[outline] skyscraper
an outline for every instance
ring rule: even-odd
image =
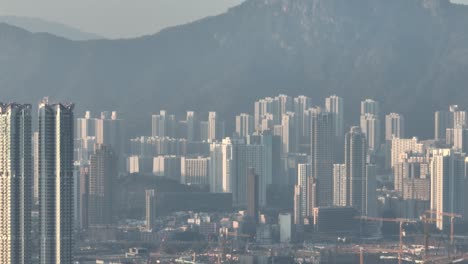
[[[241,115],[236,116],[236,132],[237,136],[242,138],[251,135],[254,131],[255,130],[254,125],[254,121],[252,116],[246,113],[239,114]]]
[[[387,115],[386,114],[385,133],[385,139],[388,141],[395,137],[396,138],[404,138],[405,134],[405,127],[404,118],[402,115],[395,113],[391,113]]]
[[[208,140],[211,141],[215,141],[217,138],[217,132],[219,135],[219,131],[217,131],[218,122],[218,118],[216,112],[209,112],[208,115]]]
[[[146,204],[146,228],[149,232],[150,231],[154,228],[156,221],[155,221],[157,217],[157,206],[156,195],[156,191],[155,189],[145,190]]]
[[[312,208],[315,206],[312,202],[311,197],[313,190],[310,189],[311,185],[309,184],[312,180],[311,173],[311,168],[310,164],[298,164],[298,168],[297,179],[295,190],[297,198],[294,210],[295,210],[295,222],[298,224],[304,224],[304,219],[311,216],[312,212]]]
[[[252,220],[256,223],[260,222],[259,221],[259,180],[254,168],[249,168],[248,171],[247,195],[247,215],[252,218]]]
[[[380,112],[380,103],[372,99],[365,99],[365,100],[361,102],[361,115],[364,115],[369,114],[379,116]]]
[[[1,210],[0,219],[0,263],[13,264],[27,264],[31,262],[31,247],[30,243],[31,223],[32,184],[33,180],[31,142],[32,135],[31,126],[31,105],[10,104],[6,105],[0,104],[0,192],[1,202],[0,206]]]
[[[299,132],[297,128],[297,124],[296,122],[297,120],[295,116],[295,113],[291,112],[287,112],[289,113],[284,114],[282,118],[282,153],[286,155],[288,153],[295,153],[297,152]]]
[[[345,137],[345,160],[347,184],[347,188],[346,192],[347,198],[346,197],[347,205],[356,208],[359,212],[364,213],[364,209],[366,208],[366,191],[365,187],[366,169],[366,163],[367,149],[365,136],[361,131],[359,127],[352,127]]]
[[[463,153],[458,153],[450,149],[433,149],[433,158],[430,165],[431,185],[431,201],[430,208],[438,213],[449,213],[464,214],[465,212],[465,181],[465,165],[466,155]],[[447,225],[449,223],[446,218],[436,213],[437,220],[436,224],[439,229],[444,229]]]
[[[316,180],[317,188],[317,206],[332,206],[333,202],[333,181],[334,147],[335,135],[333,114],[329,112],[326,112],[319,108],[315,108],[311,116],[311,167],[312,177]]]
[[[186,115],[187,131],[187,140],[190,141],[199,141],[200,139],[200,127],[197,114],[193,111],[188,111]]]
[[[33,169],[34,176],[33,185],[33,190],[34,204],[38,203],[39,199],[39,133],[34,131],[33,136],[33,160],[34,164]]]
[[[446,132],[447,128],[453,128],[453,113],[452,113],[448,111],[436,111],[435,114],[435,138],[436,140],[445,141],[446,137]]]
[[[187,157],[181,157],[181,183],[185,184],[198,185],[209,185],[209,172],[210,158],[200,157],[195,157],[191,158]]]
[[[400,162],[400,155],[405,152],[408,152],[423,153],[424,148],[423,144],[419,143],[418,138],[414,137],[409,139],[401,138],[395,138],[392,140],[391,155],[391,167],[393,168],[396,164]]]
[[[311,130],[305,127],[305,126],[307,122],[305,122],[305,112],[312,106],[312,102],[311,98],[302,95],[295,98],[293,104],[296,121],[296,126],[298,138],[298,144],[303,144],[308,143],[310,139],[309,140],[310,135],[308,132]]]
[[[96,153],[91,156],[90,161],[89,183],[88,200],[88,209],[89,225],[108,225],[113,223],[113,216],[114,209],[112,205],[112,202],[114,198],[115,185],[115,181],[117,177],[117,158],[113,151],[110,147],[103,145],[97,145],[96,149]]]
[[[74,121],[73,112],[74,104],[49,104],[48,100],[44,99],[39,105],[39,143],[40,199],[39,203],[40,209],[40,264],[61,263],[72,263],[73,241],[73,157],[73,127]]]
[[[380,135],[380,121],[377,115],[369,114],[364,114],[366,115],[361,115],[360,125],[362,133],[364,134],[367,140],[368,147],[370,151],[375,152],[379,150],[381,142]]]
[[[331,96],[326,98],[325,101],[325,107],[327,112],[329,112],[333,113],[334,117],[335,125],[335,133],[336,137],[340,139],[341,141],[344,136],[344,99],[338,96],[334,95]]]
[[[347,206],[347,196],[348,188],[346,173],[346,164],[334,164],[333,172],[334,184],[334,190],[333,192],[334,198],[333,200],[334,206],[344,207]]]
[[[152,115],[152,136],[155,137],[162,137],[166,136],[165,119],[166,115],[166,111],[162,110],[161,109],[160,114],[156,114]]]

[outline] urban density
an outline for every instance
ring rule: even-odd
[[[37,105],[10,103],[0,105],[0,207],[0,263],[100,263],[104,264],[135,263],[448,263],[465,261],[468,251],[468,157],[468,113],[455,104],[434,113],[434,139],[422,139],[406,133],[404,116],[397,113],[381,113],[378,99],[363,99],[360,106],[359,124],[353,124],[343,118],[345,99],[335,95],[322,99],[324,105],[314,106],[310,97],[281,95],[259,99],[232,120],[225,120],[215,111],[203,113],[188,110],[183,118],[164,110],[146,117],[152,128],[146,134],[130,138],[126,132],[126,121],[114,111],[93,115],[89,110],[78,116],[72,103],[50,103],[46,97]]]

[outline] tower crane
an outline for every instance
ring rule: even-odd
[[[402,263],[403,243],[403,224],[408,223],[416,223],[417,221],[412,219],[394,218],[385,218],[371,217],[362,216],[357,218],[362,220],[369,221],[373,221],[390,222],[394,222],[399,223],[399,241],[398,260],[398,264]]]
[[[449,213],[433,210],[428,210],[424,213],[430,214],[434,214],[437,216],[445,216],[450,217],[450,242],[453,247],[454,239],[454,222],[455,218],[462,218],[462,215],[453,213]]]

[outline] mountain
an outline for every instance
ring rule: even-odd
[[[84,32],[78,29],[61,24],[60,23],[52,22],[37,18],[24,17],[12,16],[0,16],[0,22],[12,25],[26,30],[35,33],[40,32],[44,33],[48,33],[65,38],[72,40],[83,40],[100,39],[104,38],[95,34]]]
[[[258,98],[284,93],[294,96],[304,94],[312,97],[316,104],[322,104],[323,98],[334,93],[346,98],[346,116],[350,124],[358,124],[359,101],[367,97],[381,101],[383,112],[398,112],[406,115],[408,135],[433,136],[433,111],[446,108],[449,103],[467,107],[468,88],[468,6],[452,4],[446,0],[248,0],[224,14],[203,19],[190,24],[166,29],[155,35],[123,40],[94,40],[82,42],[72,41],[46,34],[33,34],[5,24],[0,25],[0,84],[3,100],[36,102],[46,94],[55,99],[76,101],[79,111],[90,109],[94,111],[115,109],[122,112],[132,129],[131,134],[150,134],[150,114],[164,108],[182,115],[185,110],[218,111],[233,123],[233,115],[243,111],[253,111],[253,101]]]

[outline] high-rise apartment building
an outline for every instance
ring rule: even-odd
[[[366,162],[367,150],[366,139],[359,127],[352,127],[345,137],[345,159],[347,186],[346,195],[347,205],[355,208],[363,214],[366,207],[366,202],[367,198],[366,193]]]
[[[311,176],[311,168],[310,164],[298,164],[298,169],[296,187],[295,186],[297,198],[294,209],[295,211],[295,222],[298,224],[304,224],[304,220],[312,215],[312,211],[314,206],[312,196],[314,191],[309,188],[313,185],[308,184],[314,181]]]
[[[198,118],[198,115],[193,111],[188,111],[186,115],[187,133],[187,140],[190,141],[199,141],[200,139],[200,126]]]
[[[342,140],[342,137],[343,139],[345,133],[344,128],[344,99],[336,95],[332,95],[332,96],[326,98],[325,101],[325,105],[326,111],[333,113],[335,125],[335,134],[338,139]]]
[[[254,125],[254,120],[252,116],[246,113],[239,114],[241,115],[236,116],[236,135],[241,138],[247,137],[248,136],[252,134],[255,130]]]
[[[298,144],[305,144],[309,142],[310,138],[310,133],[308,132],[311,130],[304,126],[307,124],[306,119],[305,113],[311,106],[312,108],[312,99],[306,96],[302,95],[293,99],[293,106],[294,114],[296,121],[295,120],[298,139]]]
[[[181,158],[180,156],[170,155],[163,155],[165,156],[160,156],[154,157],[153,162],[153,174],[156,176],[163,177],[174,180],[178,182],[180,182],[181,178]]]
[[[388,141],[393,139],[394,138],[404,138],[405,136],[405,120],[403,116],[399,114],[395,113],[391,113],[385,116],[385,139]]]
[[[375,152],[379,150],[381,144],[381,140],[380,133],[381,133],[380,126],[381,128],[380,120],[377,115],[369,114],[363,114],[365,115],[361,115],[360,121],[360,125],[362,133],[365,135],[367,142],[368,147],[370,151]]]
[[[112,205],[115,194],[115,181],[117,178],[117,158],[113,151],[110,147],[103,145],[97,145],[95,154],[90,157],[89,185],[88,198],[88,221],[89,225],[111,225],[114,221],[114,209]]]
[[[200,185],[209,185],[209,176],[210,158],[202,157],[192,157],[194,158],[186,157],[181,157],[181,184]]]
[[[31,263],[31,213],[33,173],[32,170],[32,151],[31,141],[32,137],[31,124],[31,105],[22,105],[14,104],[0,105],[0,192],[1,202],[0,206],[1,210],[0,217],[0,263],[11,264],[26,264]]]
[[[157,215],[157,204],[156,191],[155,189],[145,190],[146,206],[146,228],[149,232],[150,231],[155,227]]]
[[[253,168],[249,168],[247,178],[248,176],[247,183],[247,215],[256,223],[260,222],[259,221],[259,176],[255,173],[255,169]]]
[[[346,164],[334,164],[333,171],[334,190],[333,193],[334,196],[333,201],[334,206],[341,207],[345,207],[347,206],[347,202],[348,184],[346,174]]]
[[[333,202],[333,175],[334,153],[334,147],[335,135],[333,114],[325,111],[319,108],[315,108],[311,115],[311,165],[312,177],[316,180],[317,188],[317,206],[325,207],[328,206],[332,206]]]
[[[430,166],[431,182],[431,209],[440,212],[464,214],[464,208],[465,200],[464,195],[465,173],[465,162],[466,158],[464,153],[459,153],[449,149],[434,149],[432,154],[433,156]],[[437,228],[442,229],[447,226],[448,221],[445,217],[437,216]]]
[[[380,103],[372,99],[365,99],[365,100],[361,102],[361,115],[371,114],[372,115],[379,116],[380,112]]]
[[[295,113],[291,112],[288,112],[282,116],[282,131],[281,135],[282,139],[282,154],[286,155],[288,153],[296,153],[297,151],[299,134],[298,132]]]
[[[396,164],[400,162],[400,155],[405,152],[423,153],[424,149],[424,145],[420,143],[419,144],[418,138],[414,137],[409,139],[401,138],[396,138],[392,139],[391,156],[391,167],[393,168]]]
[[[37,204],[39,200],[39,133],[34,131],[32,141],[33,145],[32,149],[33,149],[33,178],[33,198],[34,204]]]
[[[453,213],[465,215],[465,173],[465,165],[466,155],[463,153],[459,153],[449,149],[434,149],[432,153],[433,157],[430,165],[431,183],[431,205],[430,203],[431,210],[438,212],[438,214],[435,216],[438,220],[436,224],[439,229],[444,229],[449,222],[447,218],[443,217],[439,214],[443,212],[448,213]]]
[[[74,121],[73,108],[73,104],[49,104],[48,100],[44,99],[39,105],[39,167],[40,175],[39,179],[40,183],[39,194],[39,208],[40,222],[39,226],[40,240],[40,264],[61,263],[72,263],[73,259],[72,255],[73,251],[73,181],[73,172],[74,168],[73,163],[73,127]]]

